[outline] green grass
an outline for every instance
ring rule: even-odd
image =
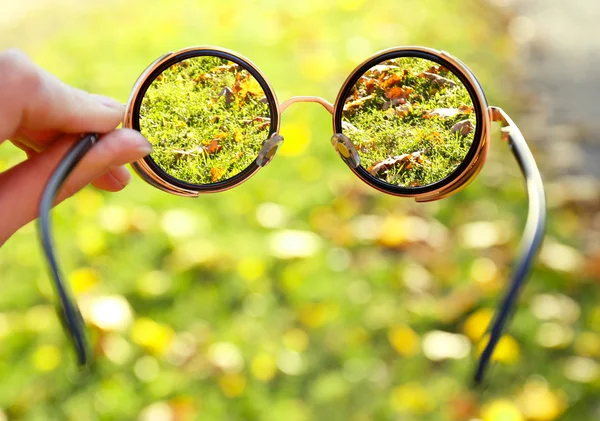
[[[585,251],[597,236],[598,203],[558,200],[549,187],[548,197],[553,203],[549,226],[550,240],[569,247],[542,255],[523,293],[509,332],[518,345],[512,360],[495,364],[483,393],[472,392],[470,379],[476,358],[476,340],[466,335],[466,324],[484,327],[480,315],[498,303],[510,272],[527,211],[523,180],[508,148],[493,131],[488,160],[474,182],[454,196],[427,204],[382,194],[359,181],[330,146],[331,116],[316,104],[297,104],[282,115],[281,134],[287,138],[271,163],[237,188],[192,200],[164,193],[137,178],[122,193],[104,193],[89,187],[57,207],[52,216],[56,248],[64,272],[82,303],[94,348],[95,370],[77,384],[73,356],[53,309],[54,299],[33,224],[23,229],[0,248],[0,410],[11,421],[151,421],[170,411],[176,421],[214,420],[241,421],[495,421],[507,419],[497,410],[493,419],[483,411],[485,406],[507,400],[519,410],[545,410],[564,398],[567,408],[560,421],[596,421],[600,380],[580,382],[567,375],[571,358],[582,358],[583,367],[599,357],[600,295],[597,278],[559,263],[578,262],[577,257],[597,261]],[[49,11],[0,30],[0,45],[23,47],[35,61],[73,86],[126,101],[137,78],[149,63],[166,52],[198,44],[223,46],[247,56],[264,72],[282,101],[293,95],[318,95],[333,101],[348,73],[374,52],[397,45],[423,45],[448,51],[469,65],[481,81],[490,103],[510,109],[516,101],[511,69],[516,49],[509,34],[505,13],[474,0],[383,1],[339,0],[273,1],[110,0],[65,7],[49,1]],[[435,346],[425,340],[436,329],[461,336],[473,351],[457,360],[432,361],[425,352]],[[109,297],[128,304],[132,313],[103,311],[105,318],[123,323],[103,330],[89,313],[92,302]],[[0,171],[25,157],[6,141],[0,147]],[[539,318],[539,296],[550,293],[556,309]],[[542,175],[548,184],[560,178],[548,170]],[[565,342],[547,347],[558,331]],[[531,394],[547,383],[550,394]],[[511,112],[517,124],[528,117]]]
[[[472,101],[466,88],[455,75],[438,64],[425,59],[402,57],[382,62],[366,73],[355,85],[345,102],[343,121],[352,124],[346,128],[345,133],[355,144],[363,167],[379,178],[391,184],[407,187],[424,186],[437,182],[450,175],[464,160],[474,140],[476,121]],[[467,120],[471,122],[470,129],[463,134],[458,128]],[[417,157],[392,158],[417,153]],[[387,165],[376,166],[387,159]]]
[[[264,91],[256,79],[245,69],[227,59],[211,56],[202,56],[184,60],[171,66],[154,80],[145,94],[140,108],[140,129],[153,146],[152,159],[168,174],[182,181],[193,184],[209,184],[225,180],[241,172],[253,162],[261,148],[262,142],[268,138],[270,123],[270,114]]]

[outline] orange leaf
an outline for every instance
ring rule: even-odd
[[[410,94],[413,90],[412,88],[407,88],[393,87],[385,93],[386,97],[393,101],[403,99],[407,99]]]
[[[403,79],[404,79],[403,75],[396,74],[392,74],[391,76],[386,79],[381,83],[381,87],[385,90],[387,90],[392,87],[395,86],[400,86]]]
[[[213,139],[206,148],[206,149],[209,154],[213,154],[219,152],[221,149],[222,151],[222,146],[217,139]]]
[[[471,106],[469,106],[462,104],[464,105],[459,106],[459,110],[464,114],[471,114],[474,110],[475,109]]]
[[[212,182],[215,182],[220,180],[224,174],[225,172],[225,170],[220,168],[212,168],[211,171]]]

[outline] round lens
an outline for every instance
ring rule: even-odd
[[[342,133],[351,140],[359,154],[361,166],[372,176],[391,185],[408,188],[426,186],[439,182],[454,172],[465,159],[474,141],[477,118],[472,100],[467,89],[457,76],[440,64],[426,59],[414,57],[400,57],[378,63],[361,76],[349,92],[344,104],[342,116]]]
[[[153,146],[153,152],[150,157],[165,173],[185,183],[200,185],[221,182],[236,176],[252,164],[259,152],[262,144],[269,136],[271,121],[269,102],[259,81],[242,65],[217,56],[197,56],[180,61],[170,66],[157,76],[149,86],[142,100],[139,113],[139,130]]]

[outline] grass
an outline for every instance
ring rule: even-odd
[[[270,123],[270,114],[264,91],[256,79],[245,69],[227,59],[211,56],[201,56],[184,60],[169,67],[152,82],[143,99],[140,111],[140,129],[153,145],[152,159],[168,174],[182,181],[193,184],[209,184],[225,180],[241,172],[253,162],[261,148],[262,142],[268,138]]]
[[[375,176],[391,184],[407,187],[423,186],[435,183],[450,175],[463,161],[473,143],[476,123],[472,101],[466,88],[455,75],[436,63],[420,58],[401,57],[383,62],[375,66],[358,80],[345,102],[343,117],[346,135],[355,143],[363,166]]]
[[[573,378],[573,367],[586,367],[599,358],[600,294],[597,279],[559,263],[595,258],[586,254],[598,220],[598,203],[557,202],[555,193],[547,244],[563,246],[542,253],[514,316],[502,360],[495,364],[483,395],[469,389],[478,340],[506,284],[527,212],[522,178],[506,145],[493,132],[488,160],[470,187],[442,201],[424,204],[383,194],[358,181],[330,146],[331,116],[315,104],[298,104],[283,114],[281,134],[287,138],[272,163],[236,189],[191,200],[167,194],[136,178],[122,193],[103,193],[89,186],[52,212],[57,251],[64,271],[85,310],[97,364],[96,370],[76,384],[73,357],[53,309],[54,300],[33,224],[23,229],[0,249],[0,419],[19,421],[225,420],[230,421],[342,421],[596,420],[600,382]],[[515,52],[502,12],[475,0],[408,2],[354,0],[283,2],[266,1],[109,0],[60,9],[56,2],[49,2],[50,11],[7,29],[0,27],[0,45],[23,47],[35,61],[71,85],[126,101],[139,74],[159,55],[194,44],[219,45],[250,57],[264,72],[282,100],[294,95],[317,95],[333,100],[346,76],[371,53],[396,45],[423,45],[448,51],[468,64],[480,79],[491,104],[509,108],[515,103],[509,69]],[[429,351],[455,351],[457,344],[470,344],[471,353],[459,359],[433,361]],[[25,158],[7,142],[0,145],[0,171]],[[437,330],[455,335],[449,343],[430,340]],[[386,150],[375,162],[402,152]],[[549,171],[543,175],[548,184],[559,179]],[[542,139],[545,148],[555,139]]]

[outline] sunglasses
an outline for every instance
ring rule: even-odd
[[[177,195],[190,197],[227,190],[241,184],[272,160],[284,139],[279,133],[281,114],[295,102],[313,102],[321,104],[333,117],[332,146],[354,174],[364,182],[382,192],[423,202],[442,199],[462,189],[477,176],[485,161],[489,147],[491,122],[500,122],[502,138],[509,146],[526,180],[529,206],[526,224],[510,282],[488,330],[489,337],[476,367],[473,381],[481,383],[541,244],[544,233],[546,214],[545,195],[539,170],[520,130],[502,109],[488,105],[481,85],[470,69],[456,58],[445,52],[423,47],[397,47],[379,52],[358,66],[343,83],[334,105],[321,97],[295,96],[279,104],[268,80],[252,62],[235,52],[213,47],[194,47],[163,55],[150,65],[136,82],[126,107],[124,127],[139,130],[153,146],[153,153],[131,164],[140,177],[156,188]],[[85,367],[91,362],[83,318],[60,272],[52,243],[49,218],[51,207],[62,184],[78,163],[100,138],[98,134],[83,135],[66,155],[49,179],[42,196],[38,229],[60,305],[60,317],[75,348],[78,364]]]

